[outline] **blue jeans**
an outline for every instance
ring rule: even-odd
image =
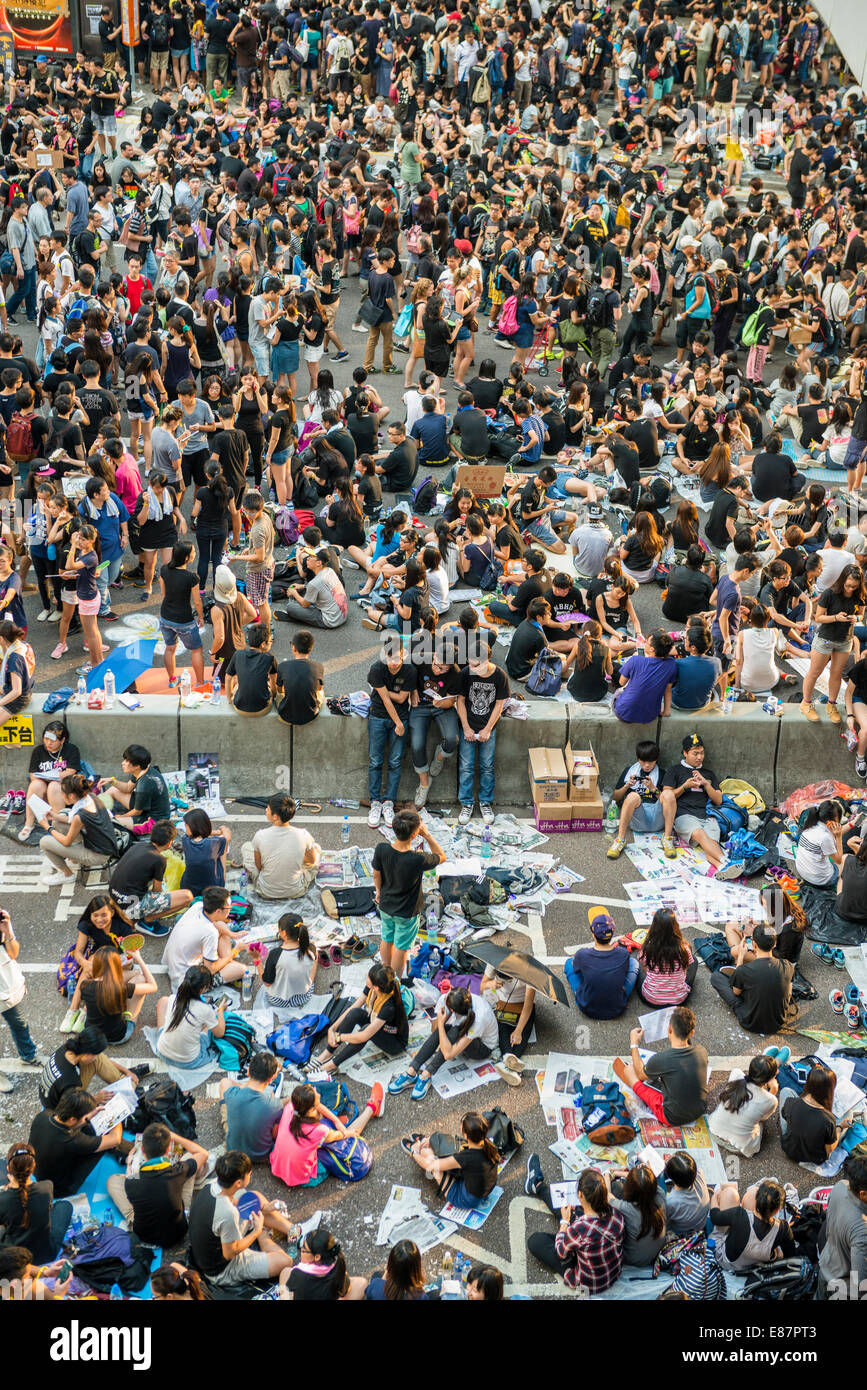
[[[481,805],[492,805],[495,791],[494,762],[496,743],[496,727],[486,742],[468,742],[462,732],[459,747],[459,784],[458,797],[462,806],[472,806],[474,799],[474,778],[477,752],[479,769],[479,801]]]
[[[101,572],[97,572],[96,580],[101,600],[100,617],[111,610],[111,604],[109,590],[110,584],[118,579],[122,563],[122,554],[114,559],[108,562],[108,568]]]
[[[28,320],[35,321],[37,316],[36,289],[36,270],[35,265],[30,269],[25,271],[22,279],[7,302],[6,306],[9,317],[14,314],[22,301],[24,300]]]
[[[427,753],[427,742],[430,723],[435,722],[440,735],[440,744],[444,757],[450,757],[457,748],[460,732],[458,717],[454,707],[443,710],[439,710],[432,706],[416,706],[411,710],[410,721],[411,751],[413,767],[416,773],[429,771],[429,759]]]
[[[30,1034],[28,1026],[21,1011],[21,1005],[17,1004],[2,1011],[2,1017],[9,1027],[20,1058],[28,1063],[37,1056],[37,1048]]]
[[[385,799],[394,803],[397,799],[403,757],[407,734],[397,735],[392,719],[371,716],[368,720],[369,732],[369,794],[371,802]],[[382,771],[387,756],[387,777],[384,798],[382,791]]]

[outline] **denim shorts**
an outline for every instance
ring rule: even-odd
[[[852,636],[842,641],[832,641],[817,634],[812,638],[811,651],[826,655],[849,652],[853,644]]]
[[[630,823],[630,828],[636,833],[657,833],[663,829],[664,819],[661,804],[658,800],[654,802],[642,802],[635,811]]]
[[[167,648],[177,646],[179,637],[186,651],[195,651],[203,648],[201,633],[196,622],[185,624],[177,624],[161,618],[160,627],[162,638]]]

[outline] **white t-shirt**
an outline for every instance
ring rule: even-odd
[[[821,589],[824,590],[833,587],[843,570],[848,566],[857,565],[857,561],[855,555],[844,547],[839,549],[823,546],[819,553],[822,560]]]
[[[821,823],[805,831],[800,835],[795,853],[795,865],[798,873],[808,882],[816,886],[823,886],[833,879],[836,866],[829,857],[836,852],[836,841],[828,829]]]
[[[203,913],[201,904],[195,904],[179,920],[167,940],[161,960],[168,970],[170,985],[173,990],[177,989],[189,968],[200,960],[216,961],[219,957],[219,933],[217,928]]]
[[[720,1103],[708,1118],[708,1127],[712,1133],[729,1147],[747,1157],[753,1156],[759,1152],[762,1138],[762,1123],[775,1113],[778,1103],[776,1097],[763,1088],[748,1081],[749,1098],[739,1111],[733,1113]],[[731,1073],[731,1079],[742,1079],[744,1073],[736,1070]]]
[[[469,1030],[470,1039],[478,1039],[492,1051],[497,1045],[499,1038],[498,1023],[492,1007],[483,996],[473,996],[472,1007],[474,1021]],[[462,1016],[449,1012],[446,1019],[446,1027],[460,1025],[463,1021]],[[438,1007],[438,1012],[445,1009],[444,999]]]
[[[448,578],[442,563],[437,569],[430,571],[427,575],[430,605],[438,615],[446,612],[450,605]]]
[[[158,1045],[159,1054],[167,1060],[187,1063],[195,1060],[199,1054],[201,1045],[201,1034],[215,1027],[218,1022],[218,1015],[216,1009],[201,1000],[192,1000],[183,1018],[175,1029],[164,1027],[159,1036]],[[170,999],[166,1016],[167,1022],[171,1020],[175,1004],[175,994]]]

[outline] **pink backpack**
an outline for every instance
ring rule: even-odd
[[[517,312],[517,299],[516,295],[511,295],[504,302],[497,325],[498,332],[507,337],[513,336],[518,331]]]

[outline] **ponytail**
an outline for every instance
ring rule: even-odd
[[[579,1179],[578,1186],[579,1193],[587,1201],[595,1215],[606,1220],[611,1214],[611,1209],[608,1189],[599,1171],[592,1168],[583,1169]]]
[[[35,1170],[36,1163],[35,1150],[31,1144],[18,1141],[12,1145],[7,1154],[6,1163],[7,1173],[16,1182],[21,1206],[20,1225],[23,1229],[29,1228],[31,1220],[29,1205],[29,1181]]]
[[[461,1024],[455,1041],[459,1041],[467,1035],[475,1022],[475,1016],[472,1006],[472,997],[469,991],[463,988],[458,988],[450,991],[446,999],[446,1005],[449,1012],[464,1016],[464,1020]]]
[[[591,664],[593,643],[599,641],[602,632],[601,625],[597,622],[592,620],[582,625],[577,644],[576,665],[578,669],[584,670]]]
[[[296,913],[286,913],[278,920],[278,929],[281,935],[285,936],[291,944],[296,944],[299,962],[313,956],[308,929],[305,923],[299,919]]]
[[[488,1161],[497,1166],[500,1161],[500,1155],[498,1149],[487,1137],[489,1126],[487,1121],[483,1115],[476,1111],[470,1111],[464,1115],[461,1126],[463,1134],[470,1143],[482,1145],[483,1151]]]
[[[66,795],[74,795],[80,799],[91,791],[94,784],[84,773],[78,772],[64,774],[60,781],[61,791]]]

